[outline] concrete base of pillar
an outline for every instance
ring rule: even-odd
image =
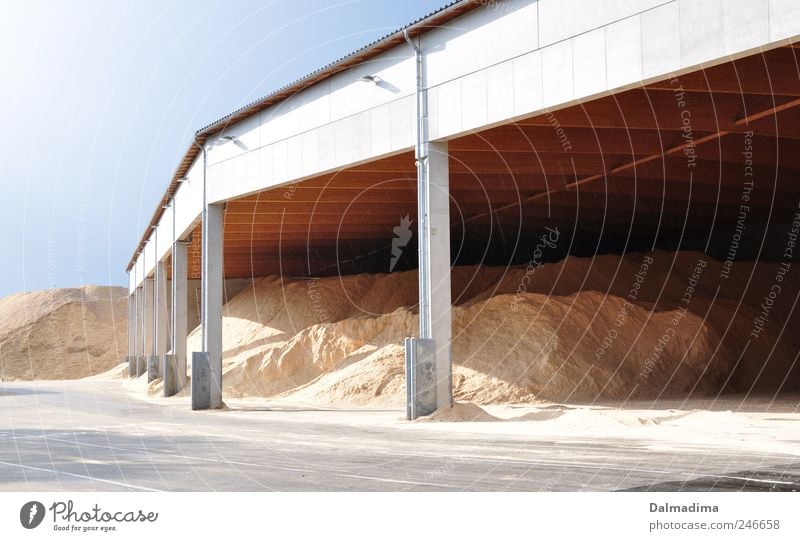
[[[213,381],[215,377],[211,367],[210,357],[207,352],[193,352],[192,357],[191,390],[191,405],[193,410],[214,409],[222,407],[221,399],[212,397],[212,390],[215,386],[218,387],[218,382]]]
[[[135,377],[136,365],[136,356],[125,356],[125,362],[127,363],[128,373],[128,377],[131,378]]]
[[[147,356],[136,356],[136,368],[134,377],[139,377],[147,372]]]
[[[437,410],[436,345],[435,341],[430,339],[406,338],[405,343],[406,395],[406,411],[408,420],[413,420],[420,416],[428,415]]]
[[[152,382],[160,377],[159,368],[160,360],[160,356],[149,356],[147,362],[147,368],[148,382]]]
[[[165,397],[173,396],[179,392],[185,385],[185,373],[181,374],[179,370],[177,357],[175,355],[167,354],[162,357],[163,391]]]

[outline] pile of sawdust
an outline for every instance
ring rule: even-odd
[[[80,288],[56,289],[17,294],[0,299],[0,379],[4,381],[43,379],[74,379],[99,374],[113,368],[127,352],[127,292],[124,287],[86,286]]]
[[[789,318],[800,280],[787,280],[758,339],[750,337],[759,308],[777,273],[777,264],[736,263],[724,276],[722,264],[696,252],[655,252],[650,254],[606,255],[589,258],[568,257],[563,261],[534,268],[461,267],[453,269],[453,387],[456,400],[482,404],[531,402],[542,399],[563,401],[665,397],[797,388],[798,377],[792,365],[800,340],[786,329],[797,328]],[[413,272],[300,280],[262,277],[226,304],[224,323],[224,392],[230,396],[269,396],[323,404],[402,405],[405,395],[402,340],[417,333],[417,274]],[[189,336],[188,351],[199,351],[199,331]]]
[[[419,422],[485,422],[498,421],[500,419],[488,413],[479,406],[475,404],[467,402],[456,402],[450,407],[443,407],[438,409],[430,415],[426,417],[421,417],[416,420]]]

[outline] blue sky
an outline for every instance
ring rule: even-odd
[[[21,291],[92,284],[126,285],[125,266],[142,231],[196,129],[418,17],[444,5],[446,0],[358,0],[339,2],[308,0],[262,2],[253,0],[145,1],[74,0],[69,2],[25,0],[5,8],[0,23],[0,106],[3,118],[0,128],[0,225],[3,260],[0,270],[0,297]]]

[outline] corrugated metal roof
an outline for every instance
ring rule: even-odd
[[[374,57],[404,42],[403,32],[407,30],[411,37],[416,37],[432,29],[440,26],[482,5],[486,0],[455,0],[432,12],[380,38],[349,54],[292,82],[198,130],[195,135],[195,141],[201,145],[212,135],[221,131],[228,126],[253,115],[273,105],[306,88],[323,81],[340,72]],[[200,151],[196,144],[192,143],[187,150],[155,212],[129,262],[126,270],[130,271],[148,239],[152,227],[158,223],[163,213],[163,206],[168,204],[176,190],[180,179],[184,177]]]

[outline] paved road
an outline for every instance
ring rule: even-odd
[[[275,407],[233,407],[233,411],[191,412],[183,399],[164,406],[133,397],[116,381],[0,383],[0,490],[67,490],[86,491],[135,490],[208,491],[429,490],[433,491],[490,490],[691,490],[715,488],[727,490],[794,490],[800,489],[800,459],[791,455],[735,452],[711,447],[685,448],[672,452],[653,449],[649,442],[581,437],[548,439],[517,435],[471,435],[463,432],[416,430],[400,422],[367,423],[352,419],[397,419],[401,411],[333,411]]]

